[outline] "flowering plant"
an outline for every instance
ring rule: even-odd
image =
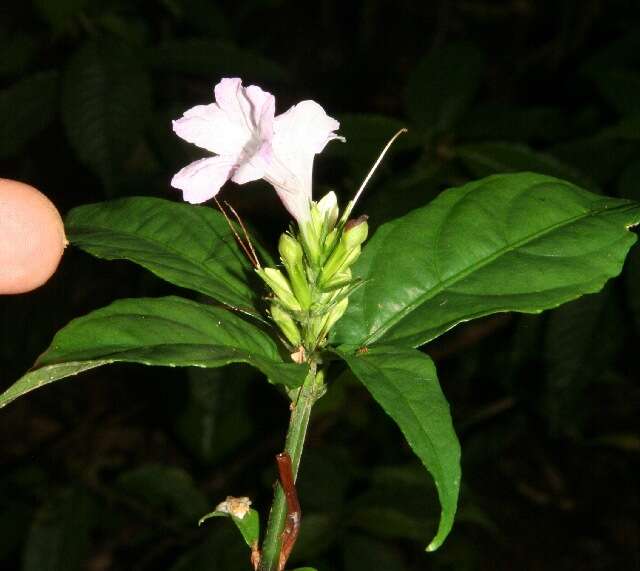
[[[249,546],[252,566],[263,571],[284,570],[302,522],[295,482],[313,406],[331,386],[333,372],[347,367],[398,425],[409,445],[433,477],[441,505],[440,524],[427,549],[438,549],[453,527],[460,484],[460,451],[448,405],[439,385],[434,363],[420,347],[462,322],[501,311],[536,313],[601,289],[607,280],[617,275],[636,236],[628,230],[640,221],[640,203],[596,195],[558,179],[533,173],[496,175],[445,191],[429,204],[379,227],[367,244],[368,223],[365,215],[351,218],[365,183],[341,212],[336,195],[331,192],[315,202],[312,193],[312,161],[336,135],[339,125],[316,102],[304,101],[276,117],[274,96],[255,86],[243,87],[240,79],[223,79],[215,88],[215,103],[194,107],[173,123],[177,135],[215,154],[184,167],[171,181],[189,203],[201,203],[215,197],[227,180],[242,184],[263,178],[273,186],[293,221],[278,243],[279,264],[257,245],[231,208],[217,210],[146,197],[131,198],[78,207],[65,220],[71,243],[100,258],[132,260],[169,282],[216,300],[219,305],[177,297],[124,299],[74,320],[59,332],[31,370],[0,396],[0,407],[37,387],[113,362],[134,362],[149,365],[216,367],[240,361],[256,367],[288,396],[291,416],[283,452],[276,457],[279,476],[265,534],[260,533],[260,517],[248,498],[230,496],[200,521],[216,516],[231,517]],[[257,274],[266,287],[256,291],[252,277]]]

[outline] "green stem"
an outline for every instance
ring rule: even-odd
[[[312,362],[307,376],[293,404],[290,421],[285,444],[285,450],[291,457],[294,481],[297,477],[298,469],[304,444],[312,407],[321,394],[323,381],[322,374],[318,374],[316,362]],[[287,515],[287,508],[284,492],[278,481],[276,485],[274,498],[269,517],[265,539],[263,543],[260,571],[277,571],[281,547],[281,538]]]

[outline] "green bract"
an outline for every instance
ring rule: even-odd
[[[296,361],[312,355],[314,351],[325,346],[327,334],[348,308],[348,295],[354,290],[353,285],[361,282],[352,280],[350,268],[360,255],[361,246],[368,234],[366,216],[337,225],[339,212],[334,192],[330,192],[317,203],[312,203],[310,220],[301,224],[299,235],[292,231],[281,236],[279,243],[280,258],[289,278],[276,268],[257,268],[257,273],[272,290],[271,317],[291,345],[290,349],[295,350],[302,346],[303,354],[297,353]]]

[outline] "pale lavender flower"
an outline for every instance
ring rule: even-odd
[[[172,186],[183,191],[184,200],[191,203],[201,203],[214,197],[227,180],[242,184],[262,178],[273,186],[290,214],[300,223],[309,219],[312,194],[312,172],[314,156],[322,151],[328,142],[334,139],[345,140],[334,133],[339,127],[339,122],[328,116],[320,105],[310,100],[300,102],[275,118],[275,99],[271,94],[254,85],[243,87],[240,78],[224,78],[215,87],[215,103],[196,106],[184,113],[183,117],[173,122],[173,129],[180,137],[216,155],[195,161],[178,172],[171,181]]]

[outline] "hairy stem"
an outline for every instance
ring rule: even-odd
[[[317,373],[317,364],[312,362],[307,376],[293,404],[290,421],[285,444],[285,450],[291,458],[293,476],[296,478],[303,448],[312,407],[321,394],[323,382],[322,375]],[[282,541],[282,534],[285,524],[287,513],[287,506],[284,491],[278,481],[275,490],[275,494],[270,513],[264,543],[259,571],[278,571],[279,559]]]

